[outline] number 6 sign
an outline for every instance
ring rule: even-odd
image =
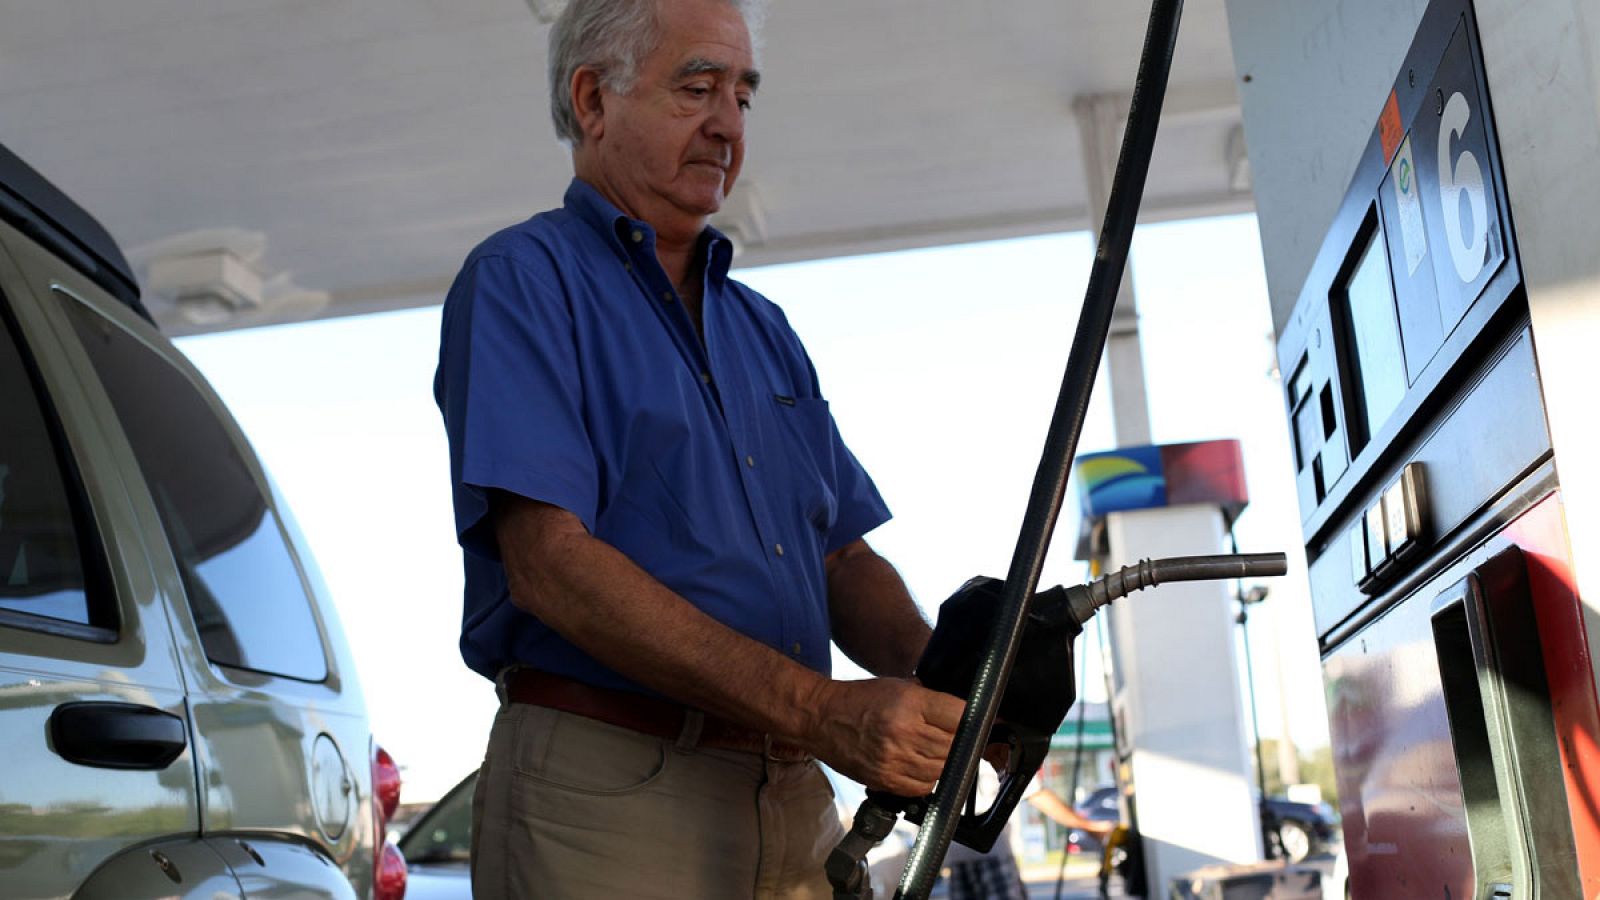
[[[1470,150],[1464,148],[1452,164],[1452,143],[1464,134],[1472,113],[1469,103],[1461,92],[1455,92],[1445,105],[1440,123],[1438,146],[1439,183],[1444,225],[1451,256],[1456,272],[1463,283],[1471,284],[1483,270],[1488,252],[1488,220],[1483,171],[1479,162]],[[1463,192],[1467,195],[1471,219],[1471,235],[1464,233],[1460,197]]]

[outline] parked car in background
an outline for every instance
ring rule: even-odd
[[[1291,862],[1299,862],[1309,857],[1332,852],[1339,843],[1339,826],[1330,806],[1326,804],[1313,805],[1270,796],[1266,802],[1266,811],[1277,818],[1279,842],[1283,857]],[[1103,786],[1091,792],[1077,808],[1080,814],[1093,821],[1119,822],[1120,818],[1117,787]],[[1099,854],[1101,844],[1090,834],[1073,829],[1068,836],[1068,846],[1077,848],[1081,852]]]
[[[1276,819],[1276,829],[1283,858],[1291,862],[1299,862],[1309,857],[1333,852],[1339,843],[1341,834],[1338,822],[1330,806],[1326,803],[1314,804],[1302,803],[1271,796],[1266,802],[1267,811]]]
[[[1075,807],[1078,813],[1090,821],[1111,823],[1113,826],[1121,820],[1117,789],[1113,786],[1103,786],[1090,792],[1083,802]],[[1069,852],[1090,854],[1098,857],[1102,850],[1101,842],[1091,833],[1076,828],[1067,830],[1066,847]]]
[[[477,773],[473,772],[408,825],[398,844],[408,866],[407,900],[470,900],[471,804]]]
[[[352,655],[305,543],[239,428],[204,379],[152,324],[125,256],[98,222],[12,153],[0,146],[0,733],[5,736],[5,765],[0,768],[0,889],[7,898],[205,898],[246,895],[401,900],[405,865],[382,834],[399,792],[398,768],[373,741]]]

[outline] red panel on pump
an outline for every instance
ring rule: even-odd
[[[1545,499],[1506,528],[1505,534],[1524,551],[1545,665],[1552,710],[1564,772],[1574,840],[1584,897],[1593,897],[1600,893],[1600,709],[1596,697],[1593,662],[1586,635],[1584,609],[1578,597],[1559,492]]]
[[[1349,865],[1351,896],[1368,900],[1411,900],[1421,897],[1474,897],[1474,872],[1465,812],[1433,645],[1427,603],[1400,604],[1324,660],[1334,762]]]

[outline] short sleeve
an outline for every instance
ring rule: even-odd
[[[834,482],[833,487],[838,503],[838,513],[825,541],[824,553],[832,553],[863,537],[874,529],[890,520],[892,514],[866,470],[845,443],[835,420],[830,413],[828,420],[828,437]],[[805,375],[813,395],[822,398],[821,386],[815,367],[796,334],[783,318],[805,367]]]
[[[444,417],[449,444],[457,537],[465,551],[498,560],[498,552],[488,515],[489,491],[502,490],[567,509],[593,532],[598,492],[597,466],[583,416],[583,388],[574,322],[562,281],[550,263],[488,254],[470,261],[449,290],[444,309],[435,396]]]
[[[835,490],[838,501],[838,514],[828,535],[823,552],[831,553],[862,537],[891,518],[891,513],[869,475],[844,442],[835,421],[829,416],[829,430],[835,477]]]

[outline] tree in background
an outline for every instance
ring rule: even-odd
[[[1309,750],[1301,749],[1297,753],[1302,783],[1316,784],[1322,792],[1322,799],[1338,810],[1337,789],[1331,747],[1323,746]],[[1265,738],[1261,743],[1261,755],[1265,769],[1264,778],[1269,796],[1284,796],[1287,787],[1280,775],[1277,748],[1278,740]]]

